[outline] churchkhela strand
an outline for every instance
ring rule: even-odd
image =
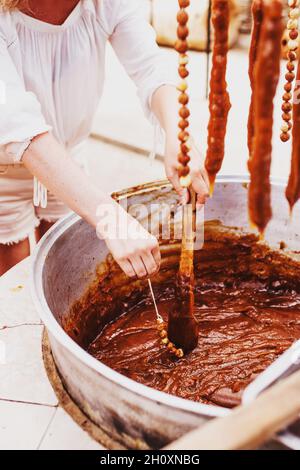
[[[283,142],[290,140],[290,131],[292,127],[292,116],[291,114],[293,106],[291,101],[292,99],[292,94],[293,82],[295,78],[295,62],[297,58],[298,40],[298,21],[300,13],[299,6],[299,0],[288,0],[289,10],[289,18],[287,23],[287,27],[289,38],[287,44],[288,49],[286,66],[287,72],[285,75],[286,82],[284,86],[284,93],[282,97],[283,102],[282,105],[282,115],[283,123],[281,127],[281,133],[280,137]]]
[[[177,31],[177,39],[175,48],[179,55],[179,60],[178,73],[180,78],[180,82],[178,86],[179,96],[178,100],[180,105],[179,114],[180,119],[178,124],[179,130],[178,138],[180,145],[180,150],[178,156],[178,161],[179,165],[178,172],[180,183],[183,188],[188,188],[191,184],[189,163],[190,159],[189,153],[190,151],[189,139],[190,137],[188,129],[190,112],[188,108],[189,98],[187,91],[188,85],[186,80],[189,74],[187,67],[189,60],[187,53],[188,51],[188,38],[189,32],[188,25],[189,16],[186,8],[190,6],[190,0],[178,0],[180,9],[177,15],[177,20],[178,24]],[[179,358],[183,357],[185,351],[180,347],[176,347],[177,344],[181,345],[180,340],[184,332],[177,328],[177,322],[178,316],[181,316],[180,312],[176,312],[174,319],[174,312],[169,312],[169,319],[168,326],[161,318],[157,318],[157,327],[161,340],[162,344],[166,346],[172,354]],[[179,278],[179,297],[181,294],[181,283]],[[193,298],[193,287],[191,284],[191,295]]]
[[[252,154],[249,160],[250,182],[248,199],[249,217],[251,225],[257,228],[262,236],[268,223],[272,216],[271,199],[270,171],[272,152],[272,141],[273,113],[274,107],[273,102],[278,84],[280,69],[281,42],[283,31],[282,11],[283,7],[281,0],[265,0],[263,3],[263,18],[259,40],[257,58],[254,67],[253,78],[255,83],[254,88],[253,108],[254,120],[254,133]]]
[[[191,185],[190,167],[189,167],[191,147],[189,141],[190,137],[188,129],[190,112],[188,108],[189,98],[187,92],[188,85],[186,79],[189,74],[187,69],[188,61],[188,40],[189,30],[187,25],[189,18],[186,8],[190,5],[190,0],[178,0],[180,10],[177,16],[178,24],[177,33],[178,39],[176,43],[175,48],[179,54],[179,66],[178,70],[180,81],[178,88],[179,92],[179,102],[180,106],[179,113],[179,133],[178,137],[180,147],[178,157],[179,166],[178,171],[181,186],[189,191],[190,199],[189,203],[183,206],[182,227],[182,241],[179,271],[176,280],[176,308],[168,314],[168,330],[166,342],[171,340],[171,351],[175,344],[183,354],[192,350],[197,346],[198,340],[198,324],[195,319],[194,314],[194,237],[196,222],[196,195]],[[179,357],[177,348],[176,356]]]
[[[299,88],[297,93],[295,93],[293,108],[293,119],[292,142],[292,153],[291,170],[286,191],[286,196],[290,206],[290,211],[292,212],[293,207],[300,197],[300,113],[299,92]],[[300,80],[300,64],[298,60],[297,79],[298,84]]]
[[[253,148],[254,128],[254,98],[255,94],[254,89],[255,85],[254,74],[254,69],[257,58],[259,42],[263,17],[263,4],[262,0],[254,0],[252,6],[252,12],[253,24],[249,54],[249,67],[248,71],[252,93],[251,94],[251,99],[249,111],[248,122],[248,140],[249,158],[251,158]]]
[[[210,117],[208,127],[208,145],[205,163],[206,170],[207,170],[210,182],[210,193],[212,194],[216,176],[220,169],[224,158],[224,146],[228,115],[231,106],[229,96],[227,89],[226,77],[228,46],[228,38],[230,15],[228,0],[212,0],[212,22],[214,30],[214,42],[212,58],[212,67],[210,83],[209,105]]]
[[[187,91],[188,86],[186,78],[188,77],[189,73],[187,67],[189,60],[187,53],[188,49],[188,40],[189,30],[187,25],[189,18],[186,8],[190,5],[190,0],[179,0],[180,11],[178,12],[177,19],[178,23],[177,34],[178,39],[175,45],[175,48],[179,54],[179,66],[178,71],[180,79],[180,82],[178,86],[179,93],[179,102],[180,106],[179,113],[180,118],[178,126],[179,126],[179,132],[178,137],[180,145],[180,151],[178,155],[179,168],[178,170],[181,186],[187,188],[191,185],[190,174],[190,170],[189,166],[190,158],[189,154],[190,150],[189,139],[190,137],[188,129],[190,112],[188,108],[189,98]]]

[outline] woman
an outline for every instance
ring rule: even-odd
[[[105,44],[109,41],[127,72],[136,84],[142,104],[149,118],[164,129],[166,136],[166,151],[165,164],[166,174],[178,192],[182,195],[177,174],[177,91],[170,82],[161,52],[156,44],[153,31],[140,12],[140,0],[64,0],[56,3],[50,0],[0,0],[0,101],[0,179],[0,275],[29,254],[29,235],[35,227],[38,240],[51,225],[71,208],[97,229],[99,235],[104,237],[109,249],[117,262],[127,275],[142,277],[153,274],[159,268],[160,254],[157,239],[141,228],[135,220],[89,179],[82,168],[84,164],[79,146],[89,135],[94,114],[103,89],[105,58]],[[202,167],[199,154],[192,151],[193,187],[198,194],[198,202],[203,203],[208,194],[207,175]],[[109,207],[113,215],[111,224],[128,224],[128,237],[108,237],[97,216],[103,207]],[[49,190],[47,207],[37,207],[45,195],[42,184]]]

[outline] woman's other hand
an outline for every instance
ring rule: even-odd
[[[204,165],[204,160],[200,152],[192,142],[191,147],[190,156],[191,160],[189,164],[190,170],[190,174],[193,188],[197,194],[197,202],[200,206],[204,204],[209,196],[209,180],[207,172]],[[180,184],[178,173],[179,164],[178,161],[178,142],[174,139],[169,139],[167,136],[166,147],[165,166],[166,176],[182,199],[182,202],[185,203],[186,194]]]

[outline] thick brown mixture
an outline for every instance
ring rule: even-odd
[[[87,349],[90,353],[110,367],[136,381],[162,391],[199,402],[212,403],[227,406],[233,406],[239,403],[241,391],[252,381],[254,377],[268,366],[300,336],[300,295],[291,289],[282,286],[276,281],[269,286],[259,281],[235,281],[227,283],[202,282],[197,278],[195,290],[195,315],[200,325],[199,339],[197,348],[182,359],[176,359],[161,345],[157,334],[155,313],[150,298],[135,306],[129,306],[116,321],[107,325]],[[155,289],[159,302],[159,310],[167,320],[167,313],[174,309],[174,283],[168,282]]]
[[[213,403],[230,407],[239,403],[242,390],[300,336],[300,288],[299,277],[300,253],[290,252],[283,242],[271,249],[265,242],[258,242],[257,236],[232,227],[227,227],[216,221],[205,222],[205,240],[202,250],[195,250],[195,315],[199,323],[199,336],[197,348],[180,360],[172,356],[160,342],[156,326],[156,317],[151,300],[147,281],[128,279],[109,256],[104,264],[99,265],[95,279],[86,292],[74,305],[62,326],[72,339],[98,359],[117,371],[136,381],[177,396],[205,403]],[[175,290],[181,246],[178,239],[161,245],[162,255],[161,271],[151,280],[160,311],[166,320],[169,313],[173,311],[176,300]]]

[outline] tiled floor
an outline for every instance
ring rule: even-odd
[[[63,410],[58,407],[56,398],[44,371],[41,355],[41,337],[42,327],[31,302],[29,291],[29,260],[26,260],[0,279],[0,449],[90,449],[101,448],[84,433]],[[148,150],[152,147],[153,134],[149,125],[143,116],[134,88],[109,49],[108,54],[107,87],[93,128],[95,133]],[[92,178],[105,190],[110,191],[164,177],[163,164],[158,161],[152,162],[141,156],[95,140],[89,140],[88,155]],[[222,173],[244,173],[246,169],[247,152],[246,145],[246,121],[249,96],[247,73],[247,57],[242,49],[232,51],[230,55],[228,78],[233,105],[229,120],[226,155]],[[199,144],[204,152],[207,116],[207,103],[204,98],[205,72],[205,55],[194,53],[191,58],[192,125]],[[279,118],[280,114],[279,98],[277,98],[273,166],[272,171],[274,175],[286,178],[289,170],[289,144],[284,146],[278,139]],[[166,58],[176,72],[176,56],[172,50],[166,50]]]
[[[82,430],[62,408],[58,407],[56,410],[54,415],[50,422],[48,427],[40,443],[39,448],[41,450],[66,450],[64,449],[73,450],[100,450],[101,446],[96,442],[90,438],[88,434]]]
[[[0,400],[0,450],[37,450],[40,444],[56,411],[56,408],[23,403],[7,402]]]
[[[29,269],[30,261],[28,258],[1,278],[0,283],[0,450],[9,449],[102,449],[99,445],[88,436],[58,405],[58,401],[47,378],[42,359],[41,348],[41,341],[42,327],[31,300],[29,290]]]

